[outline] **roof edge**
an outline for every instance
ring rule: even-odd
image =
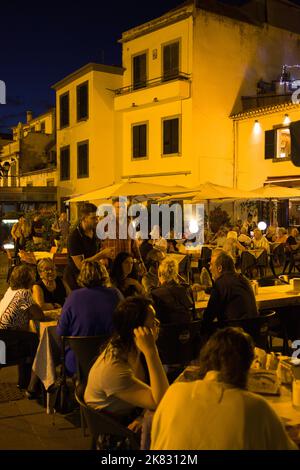
[[[232,114],[228,117],[233,120],[240,120],[247,119],[253,117],[259,116],[265,114],[270,114],[275,113],[279,111],[293,109],[300,109],[300,103],[298,104],[291,102],[287,102],[289,103],[284,103],[277,105],[271,105],[260,108],[258,108],[250,110],[243,112]]]
[[[123,75],[124,69],[123,67],[119,66],[108,65],[95,63],[89,63],[76,70],[51,86],[52,89],[57,90],[70,83],[76,79],[79,78],[89,72],[94,71],[114,74]]]

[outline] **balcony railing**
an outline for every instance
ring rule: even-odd
[[[136,91],[138,91],[144,88],[149,88],[164,84],[171,81],[178,80],[189,80],[192,75],[182,72],[175,72],[177,73],[167,75],[160,77],[148,80],[143,81],[120,88],[114,90],[115,96],[127,94]]]

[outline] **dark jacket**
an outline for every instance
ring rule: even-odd
[[[241,274],[229,272],[224,272],[215,282],[212,288],[210,298],[206,309],[204,313],[203,322],[203,326],[208,327],[212,325],[215,318],[221,323],[225,321],[257,316],[258,314],[255,296],[250,283],[246,277]]]
[[[151,294],[158,319],[164,324],[171,323],[183,323],[192,321],[194,313],[194,303],[192,293],[190,287],[184,284],[178,284],[174,281],[167,283],[156,289],[152,290]]]

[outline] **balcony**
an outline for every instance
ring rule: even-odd
[[[0,198],[1,202],[57,202],[57,187],[47,187],[45,186],[41,187],[37,186],[33,187],[13,187],[10,186],[6,187],[0,187]]]
[[[184,99],[190,97],[190,88],[191,80],[190,75],[182,72],[179,72],[176,76],[167,78],[163,77],[155,78],[136,85],[132,85],[114,90],[115,94],[114,107],[115,111],[122,111],[131,109],[137,107],[144,107],[153,106],[154,103],[159,103]]]

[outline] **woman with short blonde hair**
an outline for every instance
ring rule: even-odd
[[[161,261],[158,271],[158,275],[162,283],[173,281],[178,282],[178,264],[174,259],[170,259],[166,258],[165,259]]]
[[[189,322],[193,319],[195,311],[193,296],[192,291],[189,285],[185,283],[180,283],[180,280],[178,272],[178,264],[174,259],[166,258],[160,263],[158,270],[158,278],[161,285],[157,288],[152,290],[151,294],[159,320],[164,324],[171,323],[184,323]]]
[[[97,261],[83,261],[77,283],[82,287],[71,292],[64,304],[57,328],[57,334],[60,336],[86,336],[109,335],[112,333],[112,322],[113,312],[119,302],[123,297],[118,289],[110,287],[109,277],[105,267]],[[71,349],[67,349],[65,357],[66,370],[72,376],[76,371],[76,365],[75,356]]]
[[[90,287],[101,286],[110,287],[110,278],[105,266],[101,263],[97,262],[83,261],[80,273],[77,279],[78,285],[81,287]]]

